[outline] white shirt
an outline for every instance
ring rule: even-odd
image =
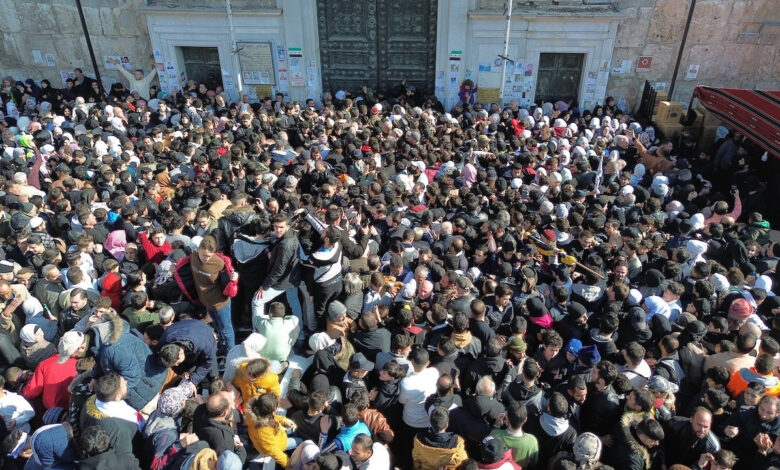
[[[634,368],[623,367],[621,372],[627,377],[634,388],[638,389],[644,387],[647,383],[652,374],[650,367],[644,359]]]
[[[21,395],[5,390],[4,391],[4,396],[0,397],[0,418],[4,419],[6,423],[12,420],[16,421],[16,429],[20,429],[25,432],[29,432],[30,428],[28,422],[33,418],[35,414],[34,410],[28,401]]]
[[[404,404],[403,415],[403,419],[405,423],[411,427],[418,428],[426,428],[430,426],[429,416],[424,407],[424,403],[427,397],[436,392],[436,383],[439,377],[439,373],[437,369],[429,367],[418,373],[413,373],[400,381],[400,386],[399,403]]]
[[[390,463],[390,457],[388,452],[384,445],[378,442],[374,442],[372,446],[372,456],[358,467],[359,470],[388,470],[391,468]]]

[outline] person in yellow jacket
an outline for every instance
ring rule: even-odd
[[[272,393],[266,393],[252,399],[247,405],[245,412],[250,440],[255,448],[261,455],[273,458],[280,465],[286,468],[289,458],[285,451],[295,449],[302,441],[301,437],[288,437],[288,431],[294,431],[295,427],[294,422],[280,415],[275,414],[279,403],[278,397]]]
[[[231,383],[240,391],[243,401],[246,402],[265,393],[273,393],[278,399],[281,394],[279,376],[270,370],[270,365],[269,361],[263,358],[257,358],[246,361],[239,366]]]
[[[430,419],[431,427],[427,431],[418,433],[414,440],[412,454],[413,466],[414,470],[424,470],[455,469],[459,467],[461,463],[468,459],[463,438],[451,432],[446,432],[449,422],[449,412],[443,407],[437,407],[431,412]]]

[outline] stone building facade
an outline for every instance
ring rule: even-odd
[[[183,76],[224,86],[233,96],[281,91],[293,99],[319,98],[323,92],[367,84],[382,91],[403,78],[437,95],[446,105],[453,104],[461,81],[471,79],[480,88],[479,100],[495,101],[504,79],[504,100],[570,99],[587,108],[612,95],[631,110],[637,107],[645,80],[662,88],[669,87],[692,0],[514,0],[508,57],[512,61],[502,78],[501,58],[506,24],[504,13],[505,0],[195,0],[81,0],[103,80],[108,83],[121,77],[105,63],[107,57],[127,58],[127,68],[159,69],[164,90],[180,86]],[[687,102],[696,84],[745,88],[776,89],[780,86],[780,15],[776,0],[697,0],[677,78],[674,99]],[[93,71],[73,0],[4,0],[4,14],[0,16],[0,73],[19,79],[41,77],[58,84],[76,67]],[[228,3],[232,9],[232,24],[226,12]]]

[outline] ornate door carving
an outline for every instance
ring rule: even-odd
[[[323,88],[334,92],[341,88],[356,92],[365,84],[380,92],[387,92],[405,79],[423,92],[432,92],[435,77],[437,0],[317,0]]]

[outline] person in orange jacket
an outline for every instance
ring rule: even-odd
[[[758,356],[753,367],[747,368],[743,368],[732,374],[727,389],[733,399],[735,399],[743,393],[750,382],[757,382],[763,385],[766,389],[765,395],[777,396],[780,395],[780,379],[773,374],[773,370],[775,362],[774,358],[769,354],[763,353]]]

